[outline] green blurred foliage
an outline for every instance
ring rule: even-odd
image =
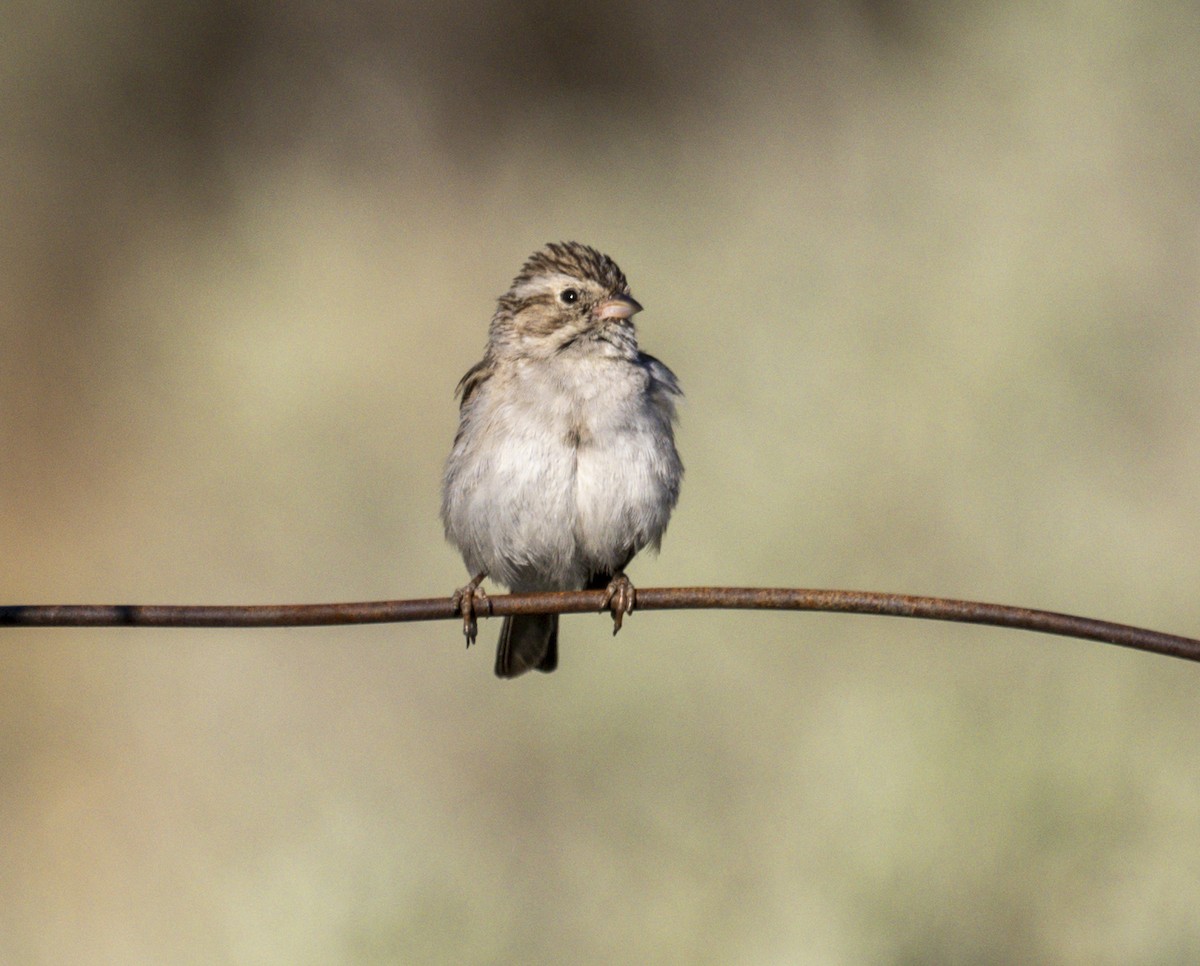
[[[637,561],[634,582],[852,587],[997,600],[1200,634],[1200,325],[1200,18],[1194,5],[824,3],[555,5],[544,3],[273,5],[223,2],[10,4],[1,15],[0,192],[0,502],[7,602],[249,602],[420,597],[448,593],[464,576],[437,523],[439,471],[455,425],[454,383],[480,353],[492,304],[528,253],[545,241],[575,237],[611,252],[632,279],[643,344],[677,370],[687,392],[679,438],[689,476],[661,557]],[[867,617],[636,613],[614,640],[603,617],[566,619],[560,672],[507,685],[491,678],[492,625],[469,653],[450,624],[333,630],[7,632],[0,644],[0,960],[17,963],[239,962],[1188,963],[1200,960],[1200,734],[1191,666],[1080,642]]]

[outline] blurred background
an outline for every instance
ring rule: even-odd
[[[481,354],[491,308],[527,255],[548,240],[581,239],[613,255],[632,280],[643,346],[673,367],[687,392],[678,436],[688,478],[661,555],[634,563],[634,583],[838,587],[979,598],[1200,635],[1200,13],[1194,4],[911,2],[566,5],[518,0],[433,5],[50,0],[6,5],[0,23],[0,435],[4,603],[267,603],[443,596],[466,577],[438,522],[440,470],[456,425],[455,382]],[[1192,963],[1200,960],[1200,670],[1179,661],[1027,633],[876,618],[709,612],[635,614],[615,640],[607,616],[564,618],[560,671],[503,683],[491,677],[496,620],[467,652],[453,623],[311,630],[15,630],[0,634],[0,960],[9,963]]]

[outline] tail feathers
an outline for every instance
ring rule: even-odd
[[[557,647],[558,615],[518,615],[504,618],[496,655],[495,675],[502,678],[514,678],[533,668],[548,674],[557,667]]]

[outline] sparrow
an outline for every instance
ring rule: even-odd
[[[475,606],[488,602],[481,585],[486,577],[516,592],[605,589],[604,606],[612,612],[615,634],[635,603],[635,589],[623,571],[644,547],[658,549],[680,491],[683,469],[674,441],[675,398],[682,395],[676,376],[661,361],[639,350],[633,316],[643,308],[631,295],[627,279],[611,257],[578,242],[551,243],[530,256],[499,301],[489,327],[485,355],[459,381],[460,422],[443,475],[441,516],[447,539],[459,549],[471,579],[450,598],[463,618],[468,647],[476,638]],[[558,658],[558,615],[518,615],[504,618],[494,672],[501,678],[514,678],[529,670],[554,671]]]

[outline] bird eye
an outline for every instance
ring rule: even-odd
[[[568,304],[575,303],[579,297],[579,292],[573,288],[568,288],[560,293],[560,297],[561,301]]]

